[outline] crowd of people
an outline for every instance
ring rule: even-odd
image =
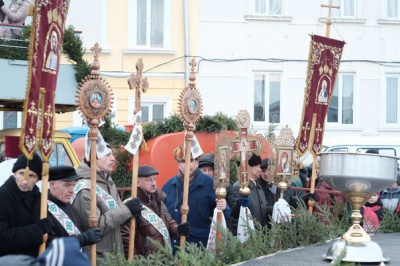
[[[96,244],[96,265],[105,265],[105,252],[112,252],[115,248],[128,257],[130,245],[131,222],[135,222],[134,247],[133,254],[146,256],[158,250],[158,244],[171,246],[174,253],[179,248],[181,236],[185,236],[187,242],[194,243],[206,247],[210,232],[211,218],[215,209],[223,212],[227,225],[235,236],[237,232],[240,207],[248,207],[257,226],[270,227],[274,205],[280,197],[280,190],[274,183],[274,174],[270,167],[269,160],[254,154],[248,159],[249,196],[239,194],[241,186],[239,182],[227,186],[227,198],[216,198],[214,186],[214,154],[206,154],[196,158],[190,157],[189,191],[188,202],[189,211],[186,222],[181,223],[182,217],[184,174],[186,162],[182,145],[176,147],[173,152],[177,165],[177,174],[169,179],[161,189],[157,188],[157,178],[160,170],[148,165],[138,167],[137,197],[122,201],[111,175],[116,160],[108,143],[97,155],[96,166],[96,202],[97,226],[90,226],[91,194],[91,163],[85,158],[76,170],[70,166],[54,166],[49,169],[48,213],[46,218],[40,219],[40,191],[36,184],[42,177],[42,159],[36,153],[29,161],[25,155],[19,156],[12,169],[13,174],[0,188],[0,201],[8,203],[0,205],[0,260],[22,255],[39,260],[39,247],[47,237],[46,247],[51,247],[58,238],[72,238],[89,258],[91,254],[91,245]],[[399,180],[384,192],[374,194],[362,209],[364,220],[364,227],[369,232],[376,230],[383,216],[384,208],[393,213],[399,213],[400,194]],[[320,204],[329,203],[333,200],[322,195],[305,193],[297,194],[289,187],[282,196],[291,207],[296,208],[301,200],[305,203],[312,198]],[[293,180],[292,187],[303,187],[309,178],[308,169],[300,169],[299,177]],[[323,180],[317,179],[317,188],[324,187]]]

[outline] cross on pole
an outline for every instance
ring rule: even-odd
[[[135,107],[134,114],[135,114],[140,110],[141,106],[141,92],[145,93],[148,89],[149,85],[148,81],[146,77],[143,78],[142,76],[144,65],[142,59],[140,58],[136,64],[136,68],[137,72],[136,76],[134,73],[131,74],[129,80],[128,78],[128,83],[131,89],[135,88],[136,89],[135,96]]]
[[[250,124],[250,117],[247,111],[239,111],[239,113],[236,121],[240,130],[240,139],[232,141],[232,153],[240,153],[240,160],[241,168],[240,166],[241,174],[241,188],[242,192],[239,193],[244,193],[243,196],[245,196],[246,191],[243,191],[242,189],[246,190],[245,187],[247,187],[248,181],[248,174],[247,170],[248,160],[248,152],[256,150],[256,139],[248,139],[248,128]],[[250,193],[250,191],[247,192]]]
[[[332,0],[330,0],[330,1],[329,5],[321,4],[321,7],[325,8],[323,7],[329,8],[328,15],[326,22],[327,27],[326,30],[326,37],[330,37],[330,27],[332,23],[331,20],[331,16],[332,8],[340,9],[339,8],[341,7],[339,6],[333,6],[332,4]]]

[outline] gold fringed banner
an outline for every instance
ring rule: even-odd
[[[48,161],[50,155],[52,150],[52,143],[54,123],[54,102],[57,79],[59,69],[60,53],[64,35],[65,24],[70,0],[36,0],[33,19],[30,39],[28,81],[23,111],[24,111],[23,128],[22,134],[20,138],[20,147],[22,151],[28,158],[32,158],[34,151],[39,146],[44,160]]]
[[[325,119],[327,114],[333,91],[342,56],[343,48],[345,42],[316,35],[312,35],[310,46],[306,84],[302,116],[296,148],[300,156],[304,154],[309,150],[315,156],[320,150],[322,146]]]

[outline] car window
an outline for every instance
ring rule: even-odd
[[[337,148],[332,148],[327,151],[329,152],[348,152],[348,148],[344,147],[339,147]]]
[[[49,162],[50,166],[65,165],[71,166],[73,165],[71,159],[66,151],[66,150],[63,144],[61,143],[56,143],[53,148],[50,158]]]
[[[364,148],[359,148],[358,147],[357,152],[365,153],[367,150],[372,149],[376,150],[382,155],[392,156],[396,156],[396,150],[392,148],[375,148],[377,147],[372,148],[368,148],[362,147]]]

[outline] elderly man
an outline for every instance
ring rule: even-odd
[[[76,209],[69,203],[74,193],[74,188],[78,180],[81,179],[77,174],[74,168],[70,166],[55,166],[50,168],[49,173],[49,184],[48,205],[48,209],[51,214],[49,217],[54,225],[53,229],[56,237],[75,236],[79,241],[81,247],[97,243],[100,239],[100,230],[98,227],[90,228],[83,232],[81,228],[84,228],[83,222]]]
[[[190,226],[188,222],[178,225],[176,221],[172,219],[163,201],[166,197],[165,193],[157,188],[156,187],[156,178],[159,173],[155,168],[145,165],[138,168],[138,186],[137,195],[144,207],[142,211],[142,216],[136,220],[137,225],[135,235],[135,249],[134,254],[146,256],[157,251],[158,247],[152,243],[149,239],[157,242],[163,245],[166,243],[170,245],[171,238],[176,239],[181,235],[188,235],[190,231]],[[128,256],[129,246],[130,222],[128,224],[121,226],[125,255]]]
[[[51,223],[48,218],[40,219],[40,192],[36,184],[41,178],[42,168],[42,159],[35,153],[32,159],[28,160],[24,155],[20,155],[14,165],[12,170],[13,174],[0,188],[0,256],[15,254],[23,254],[35,257],[38,255],[39,247],[43,242],[43,235],[52,232],[51,227]],[[30,171],[28,172],[27,165]]]
[[[227,205],[225,199],[217,199],[213,185],[214,181],[212,177],[206,175],[198,169],[199,162],[199,158],[193,158],[191,154],[190,165],[189,190],[188,202],[189,212],[187,216],[187,220],[190,224],[190,233],[186,239],[189,242],[200,244],[201,243],[206,248],[210,230],[211,218],[213,217],[214,209],[216,208],[223,211],[226,219],[229,219],[230,215],[230,209]],[[168,180],[164,185],[162,190],[167,196],[164,201],[172,218],[176,221],[181,221],[182,217],[180,210],[183,202],[183,184],[185,163],[185,159],[182,144],[174,149],[174,156],[177,162],[179,169],[177,175]],[[179,240],[173,240],[173,247],[179,246]]]
[[[199,166],[198,167],[203,173],[212,177],[214,177],[214,162],[215,158],[213,153],[209,153],[201,155],[199,162]]]
[[[120,226],[130,219],[133,214],[136,218],[140,216],[142,207],[138,198],[129,201],[124,204],[119,197],[115,184],[110,175],[113,169],[115,163],[115,159],[112,153],[111,147],[103,141],[96,144],[97,159],[96,164],[96,175],[97,189],[96,202],[99,225],[101,232],[101,239],[97,244],[96,252],[97,261],[97,265],[105,265],[105,252],[111,252],[116,248],[119,252],[123,253],[123,247],[120,229]],[[89,226],[90,206],[91,202],[90,191],[91,187],[90,183],[91,169],[90,162],[85,158],[77,169],[77,174],[83,177],[75,187],[74,196],[71,200],[74,207],[77,209],[80,216],[84,221],[85,229]],[[84,247],[84,251],[90,256],[91,247]]]

